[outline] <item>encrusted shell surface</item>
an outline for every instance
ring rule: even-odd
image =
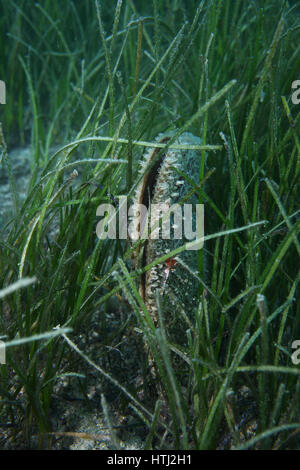
[[[196,186],[199,182],[201,163],[201,151],[191,149],[167,149],[149,171],[148,169],[161,149],[155,148],[147,151],[142,159],[140,173],[143,177],[136,191],[133,203],[144,204],[149,209],[150,204],[169,203],[170,205],[182,202],[195,205],[199,202],[197,191],[185,199],[192,191],[193,187],[180,172],[186,175]],[[197,299],[199,287],[199,283],[191,271],[198,273],[198,251],[186,250],[176,256],[176,267],[166,275],[166,264],[162,263],[153,267],[141,276],[140,287],[140,293],[154,322],[157,324],[157,315],[156,292],[157,288],[165,301],[163,310],[172,313],[179,309],[183,309],[188,316],[197,305]],[[135,261],[136,267],[143,267],[165,254],[191,240],[174,238],[171,231],[171,239],[162,239],[161,234],[158,239],[147,238],[142,247],[135,252]],[[186,132],[177,138],[174,144],[195,145],[201,144],[201,139],[190,133]],[[155,140],[161,143],[167,143],[174,134],[174,131],[167,134],[160,134]],[[193,219],[195,216],[195,211],[193,211]]]

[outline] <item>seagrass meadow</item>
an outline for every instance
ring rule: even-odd
[[[275,450],[300,449],[300,319],[297,289],[299,283],[300,73],[300,2],[280,0],[150,0],[64,0],[0,0],[0,80],[5,83],[0,102],[0,449],[66,449]],[[97,238],[97,207],[109,203],[119,212],[121,197],[146,203],[168,200],[182,206],[187,200],[204,205],[204,248],[187,252],[188,241],[153,243],[146,239]]]

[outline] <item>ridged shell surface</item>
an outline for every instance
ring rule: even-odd
[[[156,204],[179,204],[182,212],[182,225],[187,222],[184,219],[184,208],[182,201],[186,204],[192,204],[193,231],[195,227],[196,206],[199,202],[199,197],[197,191],[192,191],[199,182],[201,167],[201,151],[192,149],[175,149],[167,148],[153,165],[153,161],[161,149],[155,148],[147,151],[142,159],[140,173],[143,177],[136,191],[134,200],[134,204],[144,204],[147,208],[150,216],[150,207]],[[199,283],[191,271],[198,274],[198,251],[192,250],[185,250],[176,256],[172,265],[168,271],[168,264],[162,263],[155,266],[142,275],[140,285],[140,293],[154,322],[157,323],[156,291],[158,288],[163,299],[164,311],[171,314],[170,321],[176,322],[176,313],[183,309],[187,315],[191,314],[197,302]],[[170,221],[171,230],[169,239],[162,239],[161,232],[158,239],[147,238],[142,247],[135,252],[135,261],[136,267],[144,267],[163,255],[191,240],[184,238],[184,227],[182,227],[182,239],[175,239],[172,227],[174,223],[174,216],[171,212]],[[172,145],[201,145],[201,139],[186,131],[174,141]],[[167,143],[174,133],[160,134],[155,140],[160,143]],[[155,222],[155,217],[152,217],[151,223]],[[152,164],[152,168],[148,168]]]

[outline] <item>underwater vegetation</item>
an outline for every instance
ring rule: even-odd
[[[299,282],[299,228],[300,82],[299,3],[285,0],[232,1],[124,0],[113,1],[0,0],[0,449],[67,449],[80,448],[111,449],[300,449],[300,320],[297,290]],[[204,243],[201,249],[189,250],[190,239],[132,240],[127,236],[97,237],[98,207],[113,207],[118,215],[123,199],[150,207],[151,203],[199,204],[204,207]],[[170,220],[173,230],[177,221],[175,213]]]

